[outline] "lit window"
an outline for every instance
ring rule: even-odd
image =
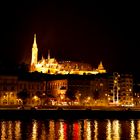
[[[100,86],[103,86],[103,83],[100,83]]]

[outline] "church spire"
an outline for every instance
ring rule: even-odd
[[[104,69],[102,62],[101,60],[99,65],[98,66],[99,71],[100,70]]]
[[[50,50],[48,50],[48,59],[50,59]]]
[[[33,47],[37,47],[36,38],[36,34],[34,34],[34,38]]]
[[[101,60],[99,66],[98,64],[98,69],[97,69],[99,73],[106,73],[106,70],[105,70],[103,65]]]
[[[34,34],[34,40],[32,49],[32,53],[31,64],[31,71],[35,71],[35,66],[38,62],[38,50],[36,40],[36,34]]]

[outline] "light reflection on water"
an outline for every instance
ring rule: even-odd
[[[112,132],[113,136],[112,136],[114,140],[120,140],[120,136],[121,128],[119,121],[120,120],[114,120],[112,123],[112,125],[113,129],[112,127],[113,131]]]
[[[107,120],[106,131],[106,138],[107,140],[111,140],[111,121],[109,120]]]
[[[7,121],[9,120],[0,120],[0,139],[3,140],[125,140],[123,139],[130,140],[135,140],[140,139],[140,120],[109,120],[111,119],[103,120],[91,120],[87,119],[79,120],[67,120],[60,119],[56,120],[32,120],[28,121],[14,120]]]
[[[98,140],[98,123],[95,119],[94,122],[94,140]]]
[[[33,127],[32,125],[32,140],[37,140],[37,136],[38,134],[37,130],[38,128],[38,124],[37,120],[34,120],[32,123]]]
[[[140,120],[138,120],[137,123],[137,139],[140,139]]]
[[[131,140],[135,140],[136,139],[135,136],[135,129],[134,120],[131,120],[130,125],[130,138]]]
[[[56,139],[55,138],[55,127],[54,129],[55,125],[54,120],[50,120],[49,123],[49,129],[50,127],[49,132],[49,138],[52,140]]]

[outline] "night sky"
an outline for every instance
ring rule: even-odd
[[[42,54],[47,58],[47,50],[50,49],[52,58],[53,57],[59,60],[70,60],[86,62],[92,64],[92,66],[96,68],[100,61],[103,61],[104,67],[109,71],[125,71],[140,72],[140,66],[139,35],[140,31],[139,28],[140,24],[139,20],[140,16],[139,4],[132,1],[130,2],[120,2],[122,1],[110,2],[105,1],[99,3],[99,1],[86,2],[73,2],[69,1],[65,2],[64,1],[58,2],[42,2],[38,1],[22,2],[16,3],[10,2],[0,3],[0,8],[0,64],[5,63],[30,63],[34,32],[37,36],[37,41],[39,52],[39,60]]]

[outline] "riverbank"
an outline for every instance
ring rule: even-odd
[[[140,119],[140,110],[89,110],[91,109],[81,110],[76,109],[68,110],[63,110],[59,109],[61,110],[0,110],[0,119],[64,119],[87,119],[85,118],[92,119],[112,119],[110,118],[117,119],[136,119]]]

